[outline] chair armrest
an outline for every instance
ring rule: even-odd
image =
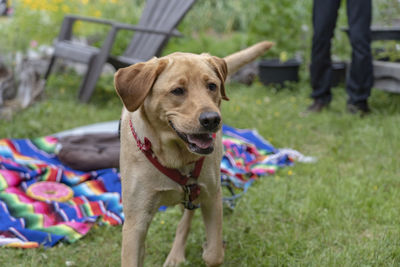
[[[73,24],[77,21],[84,21],[92,23],[96,23],[101,24],[110,25],[110,26],[114,24],[114,21],[105,19],[101,19],[92,17],[88,17],[76,15],[69,14],[64,17],[64,18],[58,38],[58,40],[70,40],[72,36],[72,32]]]
[[[89,17],[77,15],[75,15],[69,14],[65,16],[66,19],[70,19],[75,21],[78,20],[90,22],[95,23],[107,24],[111,25],[116,22],[110,20],[97,18],[93,17]]]
[[[158,34],[163,35],[168,35],[176,37],[180,37],[184,36],[178,31],[176,30],[170,31],[172,32],[159,30],[153,28],[149,28],[141,26],[128,24],[122,23],[114,23],[113,26],[116,30],[124,30],[137,31],[141,32]]]

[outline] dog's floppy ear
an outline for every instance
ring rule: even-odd
[[[122,68],[117,71],[114,77],[114,82],[115,88],[123,103],[128,111],[132,112],[138,109],[150,91],[159,74],[164,70],[167,64],[166,60],[154,58],[154,59],[142,63],[138,63],[125,68]]]
[[[228,70],[227,69],[227,65],[224,59],[215,56],[211,56],[209,59],[209,61],[212,66],[218,77],[221,81],[221,85],[220,89],[222,97],[222,99],[227,100],[229,100],[230,99],[226,96],[224,83],[226,79]]]

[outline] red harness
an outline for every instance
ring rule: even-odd
[[[199,177],[202,167],[204,160],[204,156],[195,162],[195,167],[191,174],[187,175],[183,175],[179,170],[163,166],[158,160],[151,148],[151,143],[148,138],[144,137],[144,143],[139,139],[133,127],[132,121],[129,120],[131,131],[133,136],[136,141],[138,147],[144,154],[151,163],[162,173],[168,177],[172,180],[181,185],[185,193],[185,198],[182,203],[186,209],[192,210],[198,208],[199,206],[192,203],[200,194],[200,186],[196,183],[191,184],[187,185],[188,180],[191,178],[197,179]]]

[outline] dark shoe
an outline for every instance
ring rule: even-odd
[[[326,103],[318,100],[314,100],[314,101],[307,109],[308,112],[312,112],[317,113],[321,112],[322,110],[329,107],[329,103]]]
[[[314,113],[319,113],[324,109],[328,108],[329,106],[329,102],[327,103],[323,102],[319,100],[314,100],[314,102],[304,111],[299,114],[302,117],[307,117],[309,114]]]
[[[371,111],[367,102],[365,101],[357,103],[347,103],[347,111],[352,114],[359,114],[362,116],[363,116],[367,115],[371,113]]]

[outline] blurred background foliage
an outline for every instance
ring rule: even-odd
[[[266,39],[276,42],[276,46],[267,55],[272,57],[277,56],[284,51],[290,57],[298,57],[308,61],[310,51],[312,30],[311,24],[312,12],[312,0],[251,0],[198,0],[179,26],[179,30],[184,34],[185,38],[173,38],[163,53],[169,53],[177,50],[197,53],[202,52],[208,52],[220,56],[224,56],[257,41]],[[0,24],[0,53],[20,51],[25,51],[30,48],[44,44],[50,45],[57,36],[64,15],[70,13],[88,16],[105,18],[133,24],[137,22],[146,0],[11,0],[13,10],[11,18],[5,19]],[[373,0],[374,10],[373,24],[387,26],[400,22],[400,5],[399,0]],[[346,10],[346,4],[344,0],[341,7],[333,47],[333,55],[339,59],[349,58],[350,48],[346,35],[339,30],[347,25]],[[99,28],[88,23],[78,23],[74,30],[79,36],[83,36],[95,43],[102,39],[106,33],[105,28]],[[113,49],[114,55],[122,52],[132,36],[130,32],[121,32]]]

